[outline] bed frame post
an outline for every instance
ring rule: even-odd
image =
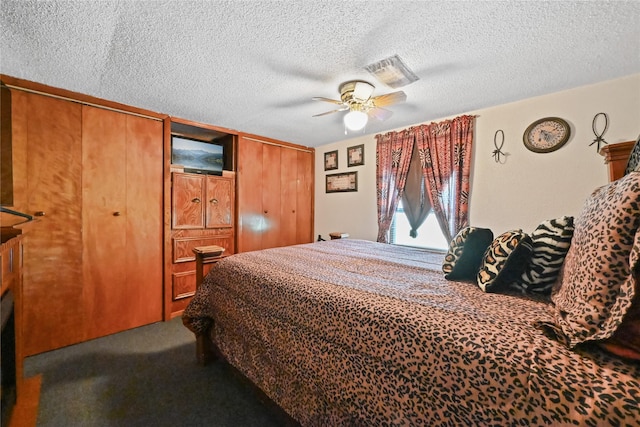
[[[192,248],[196,259],[196,290],[200,287],[205,276],[204,269],[204,265],[215,263],[223,258],[224,248],[217,246],[204,246]],[[198,364],[203,366],[212,361],[217,360],[217,351],[209,338],[206,334],[196,334],[196,355]]]
[[[216,351],[213,347],[213,345],[207,335],[199,334],[196,337],[196,353],[197,361],[199,365],[204,366],[213,361],[217,359]]]

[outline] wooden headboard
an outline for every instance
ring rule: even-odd
[[[610,145],[606,145],[600,149],[600,154],[605,157],[605,162],[608,166],[609,176],[609,181],[614,181],[622,177],[626,168],[631,151],[636,141],[629,141]]]

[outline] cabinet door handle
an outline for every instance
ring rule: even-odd
[[[195,198],[191,200],[193,201],[191,202],[195,203],[199,203],[201,202],[200,198]]]
[[[121,215],[122,214],[118,211],[117,211],[113,213],[113,216],[117,216],[116,217]]]
[[[34,214],[34,216],[40,217],[45,216],[45,212],[43,211],[36,211]]]
[[[214,198],[210,200],[210,203],[217,205],[218,204],[218,200],[215,198]]]

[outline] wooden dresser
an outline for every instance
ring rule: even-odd
[[[23,308],[22,288],[23,270],[23,246],[26,230],[32,224],[27,224],[24,229],[5,226],[1,227],[0,259],[1,269],[0,281],[2,308],[0,312],[2,316],[2,331],[0,343],[2,350],[1,364],[2,380],[1,394],[2,400],[2,426],[6,423],[10,416],[15,405],[19,403],[20,398],[24,393],[23,361],[24,361],[22,320]]]
[[[165,297],[170,300],[168,311],[171,318],[181,314],[196,290],[196,259],[193,249],[197,247],[216,245],[225,249],[224,257],[235,253],[235,173],[226,171],[225,176],[221,176],[174,172],[172,178],[171,238],[172,242],[171,255],[171,294]]]

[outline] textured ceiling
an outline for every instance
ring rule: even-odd
[[[516,2],[479,1],[467,2],[429,1],[1,1],[0,73],[184,118],[310,146],[318,146],[357,135],[345,136],[341,112],[317,118],[312,115],[335,109],[335,105],[310,99],[315,96],[339,99],[338,86],[343,81],[363,78],[376,86],[373,96],[395,91],[379,82],[362,67],[397,53],[421,79],[403,88],[408,102],[388,108],[395,114],[384,122],[371,121],[364,132],[371,134],[640,72],[640,1],[538,1]]]

